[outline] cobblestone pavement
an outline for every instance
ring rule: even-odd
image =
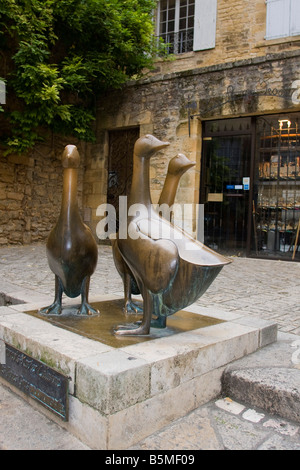
[[[200,306],[211,307],[228,311],[240,311],[263,319],[277,322],[279,331],[296,334],[300,334],[300,263],[296,262],[280,261],[232,257],[233,262],[229,265],[225,266],[208,290],[197,302]],[[0,294],[4,285],[8,283],[16,287],[16,294],[19,288],[31,289],[49,296],[54,296],[54,276],[49,268],[46,256],[45,244],[35,244],[27,246],[0,247],[0,283]],[[111,247],[107,245],[99,245],[99,258],[97,268],[91,280],[90,295],[100,295],[110,293],[122,292],[123,288],[121,279],[116,270],[112,255]]]

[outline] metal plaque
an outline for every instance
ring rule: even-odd
[[[68,421],[68,378],[45,364],[35,359],[6,343],[5,344],[5,363],[0,363],[0,376],[6,380],[24,393],[40,403],[65,421]]]

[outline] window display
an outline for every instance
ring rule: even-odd
[[[266,116],[258,118],[256,128],[257,146],[256,179],[254,189],[254,231],[255,249],[258,254],[272,255],[276,254],[286,258],[296,257],[300,256],[298,244],[297,230],[299,222],[300,210],[300,143],[299,114],[294,114],[289,116]]]

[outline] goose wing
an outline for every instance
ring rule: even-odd
[[[142,218],[137,221],[137,226],[140,233],[154,241],[162,240],[167,240],[174,243],[177,248],[179,256],[182,259],[196,265],[209,266],[225,265],[231,262],[230,260],[212,250],[199,241],[193,238],[183,230],[170,223],[165,219],[160,217],[153,218]]]
[[[165,239],[153,239],[139,229],[137,224],[132,223],[131,228],[135,231],[134,239],[130,238],[123,240],[118,240],[118,246],[123,258],[130,268],[135,276],[138,282],[142,282],[143,286],[153,293],[156,293],[165,290],[175,276],[178,268],[179,257],[176,245],[173,241]]]

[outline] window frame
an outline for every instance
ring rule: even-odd
[[[176,55],[184,53],[193,52],[194,48],[194,38],[195,20],[195,16],[196,0],[187,0],[187,8],[193,5],[193,27],[187,27],[184,29],[180,29],[180,12],[181,5],[180,4],[180,0],[175,0],[174,30],[172,31],[161,32],[161,26],[163,22],[161,20],[161,16],[162,12],[161,7],[161,1],[158,2],[156,18],[156,37],[163,37],[164,34],[168,35],[173,36],[173,42],[169,41],[172,46],[171,49],[174,48],[173,54],[177,54]],[[176,37],[179,37],[180,33],[188,35],[192,29],[191,47],[188,48],[188,50],[181,50],[184,49],[184,45],[188,40],[188,38],[175,40]],[[188,18],[189,18],[187,10],[187,14],[184,18],[186,22]],[[169,13],[170,9],[168,4],[167,12]],[[167,17],[166,26],[169,21]],[[190,6],[189,1],[192,1]]]

